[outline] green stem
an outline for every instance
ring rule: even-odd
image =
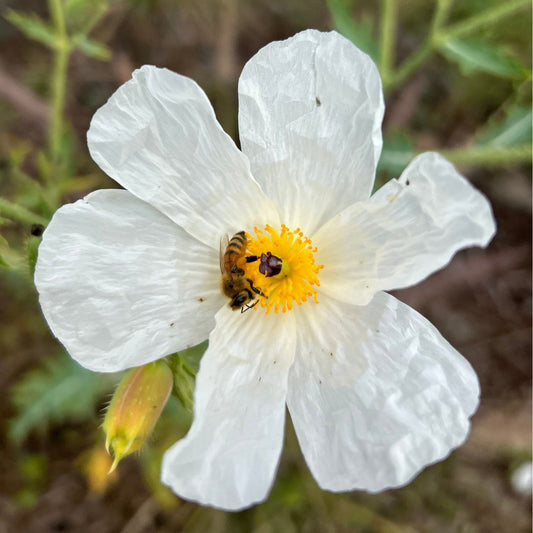
[[[521,163],[530,163],[532,158],[532,148],[530,144],[511,147],[498,147],[492,146],[474,147],[476,146],[461,149],[441,150],[439,152],[442,156],[454,163],[459,164],[473,164],[487,166],[497,166],[506,164]]]
[[[54,164],[58,163],[64,126],[63,123],[63,114],[65,101],[67,69],[70,52],[69,40],[67,33],[63,10],[63,6],[61,0],[49,0],[49,7],[57,39],[57,44],[55,52],[51,88],[51,117],[49,133],[49,147],[52,160]]]
[[[45,225],[49,222],[44,218],[34,213],[23,207],[4,198],[0,197],[0,215],[25,224],[32,224],[36,223]]]
[[[388,91],[401,83],[408,77],[433,53],[434,49],[432,42],[428,39],[425,43],[407,58],[400,66],[397,71],[392,74],[389,78],[388,83],[384,83],[385,91]]]
[[[441,26],[445,21],[451,6],[452,0],[438,0],[437,5],[432,17],[430,32],[424,44],[409,56],[400,66],[395,72],[390,72],[388,79],[384,79],[384,89],[386,92],[404,81],[409,76],[433,53],[435,45],[435,37]]]
[[[382,0],[382,11],[380,31],[380,47],[379,68],[384,84],[389,79],[393,64],[393,52],[396,34],[397,4],[396,0]]]
[[[446,22],[450,10],[453,2],[453,0],[437,0],[437,7],[435,12],[433,18],[431,26],[431,31],[430,35],[435,36]]]
[[[524,7],[530,4],[530,0],[508,0],[493,8],[484,11],[447,28],[444,32],[443,36],[445,40],[451,40],[471,33],[492,22],[499,21],[503,18]]]

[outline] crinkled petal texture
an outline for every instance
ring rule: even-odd
[[[243,313],[233,312],[226,306],[216,315],[216,326],[209,338],[209,347],[202,359],[195,387],[194,420],[187,436],[169,449],[164,456],[162,468],[162,481],[183,498],[229,510],[240,510],[265,499],[271,487],[282,448],[288,372],[294,357],[296,339],[294,317],[289,313],[282,315],[265,315],[262,311]]]
[[[222,129],[204,92],[193,80],[164,69],[145,66],[133,73],[133,78],[118,89],[105,105],[94,114],[87,137],[89,149],[93,158],[106,173],[136,196],[152,205],[204,243],[217,249],[222,233],[253,227],[254,224],[277,223],[277,212],[250,174],[248,161]]]
[[[245,66],[239,81],[239,126],[242,150],[249,157],[253,174],[266,193],[277,204],[283,222],[292,227],[300,226],[306,234],[311,234],[333,216],[352,203],[367,199],[371,191],[382,144],[381,125],[384,109],[380,78],[376,66],[369,57],[336,32],[324,33],[308,29],[287,40],[269,44],[260,50]]]
[[[366,305],[377,291],[401,288],[415,284],[447,264],[458,250],[471,246],[486,246],[495,232],[495,224],[489,201],[457,172],[451,164],[436,153],[425,153],[414,159],[398,180],[391,180],[367,201],[352,205],[325,224],[312,238],[318,249],[317,262],[325,265],[320,274],[321,291],[344,302],[360,305]]]
[[[41,307],[51,329],[73,358],[85,367],[95,371],[110,372],[144,364],[203,341],[214,326],[214,314],[225,303],[219,288],[218,253],[195,239],[150,205],[123,190],[103,190],[91,194],[73,204],[65,205],[57,211],[45,232],[40,246],[35,276]]]
[[[355,306],[338,302],[326,304],[339,306],[337,311],[346,323],[351,323],[350,345],[343,348],[353,353],[352,361],[344,356],[342,363],[348,374],[358,375],[361,356],[366,359],[368,370],[350,383],[340,383],[326,373],[314,362],[310,364],[308,343],[299,341],[297,355],[289,376],[288,406],[304,456],[316,480],[323,489],[334,491],[362,489],[374,492],[406,484],[427,465],[443,458],[464,441],[469,429],[469,417],[477,408],[479,391],[477,377],[467,361],[447,343],[433,326],[414,310],[385,293],[378,293],[368,306]],[[314,357],[324,356],[319,348],[315,348]]]

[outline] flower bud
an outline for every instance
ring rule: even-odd
[[[163,361],[158,361],[130,370],[119,383],[107,410],[103,425],[106,436],[106,448],[108,452],[113,454],[114,459],[110,472],[114,471],[120,460],[130,454],[140,449],[145,443],[152,431],[169,397],[173,383],[173,375],[167,364]]]

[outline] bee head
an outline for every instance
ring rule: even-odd
[[[253,298],[253,297],[249,290],[246,289],[241,291],[232,299],[230,303],[230,307],[235,310],[242,308],[245,304]]]

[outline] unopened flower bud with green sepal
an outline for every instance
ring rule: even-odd
[[[125,375],[117,387],[105,416],[103,427],[106,437],[106,450],[113,455],[114,460],[110,472],[114,470],[121,459],[142,448],[158,420],[172,390],[173,382],[173,375],[171,370],[163,359],[131,370]]]

